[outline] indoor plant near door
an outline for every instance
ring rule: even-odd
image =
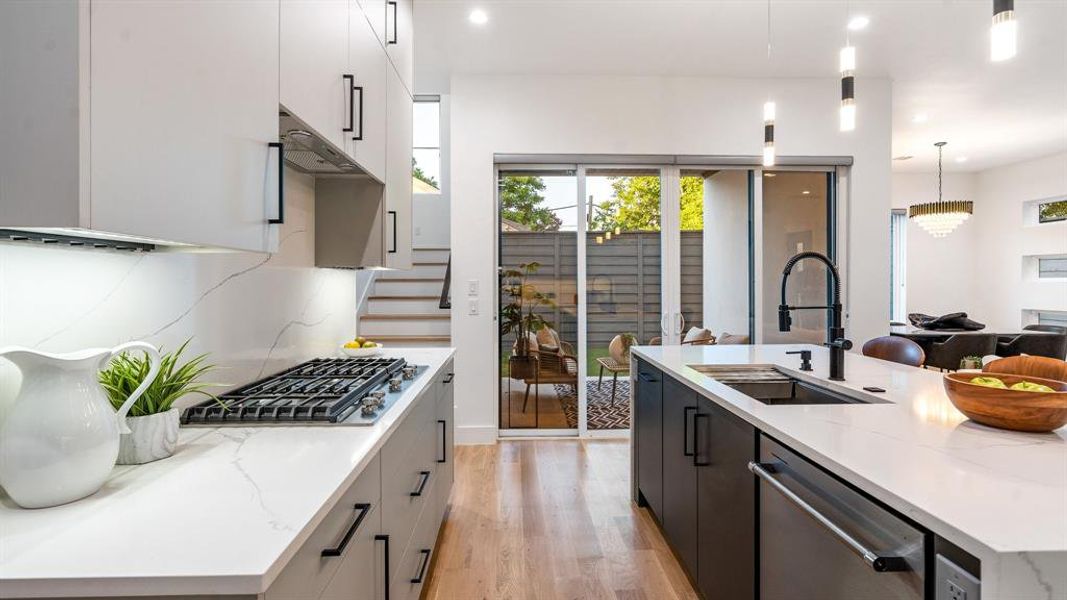
[[[510,300],[501,307],[501,335],[515,333],[516,341],[513,353],[509,360],[509,376],[513,379],[528,379],[534,377],[536,370],[536,357],[531,356],[531,344],[537,331],[549,324],[544,318],[535,312],[539,307],[554,307],[553,301],[527,281],[541,266],[536,262],[519,264],[516,269],[507,269],[502,274],[501,291]]]
[[[214,398],[206,389],[216,384],[199,382],[201,376],[217,367],[204,362],[208,355],[201,354],[180,365],[181,356],[191,340],[186,340],[176,351],[162,354],[159,373],[152,383],[131,407],[126,420],[130,433],[121,435],[117,464],[141,464],[172,456],[177,443],[179,424],[179,410],[173,407],[174,402],[186,394],[199,394]],[[149,365],[147,357],[122,353],[113,359],[107,369],[101,372],[99,379],[113,406],[119,407],[147,375]]]

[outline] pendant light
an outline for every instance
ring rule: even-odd
[[[773,100],[769,100],[763,105],[764,138],[762,158],[762,164],[765,168],[774,166],[776,157],[774,136],[776,109],[776,105]],[[771,23],[770,0],[767,0],[767,17],[766,21],[767,29],[767,53],[768,63],[770,63],[771,53]]]
[[[846,132],[855,130],[856,116],[854,72],[856,65],[856,56],[855,47],[847,45],[840,50],[841,92],[840,121],[840,131]]]
[[[935,238],[943,238],[953,231],[973,214],[973,201],[944,201],[942,197],[942,156],[943,148],[948,142],[939,142],[934,145],[938,148],[938,200],[934,202],[911,205],[909,209],[909,217]]]
[[[995,62],[1003,61],[1014,57],[1016,52],[1017,24],[1014,13],[1014,0],[993,0],[993,14],[990,32],[990,40],[991,60]]]

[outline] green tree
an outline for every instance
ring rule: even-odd
[[[414,178],[424,182],[434,187],[439,189],[438,181],[428,175],[418,166],[415,158],[413,156],[412,161],[412,174]]]
[[[561,219],[555,215],[553,211],[543,205],[545,199],[542,193],[545,189],[545,184],[540,176],[508,175],[501,178],[500,185],[501,216],[505,219],[519,223],[526,226],[533,231],[557,231],[562,223]]]
[[[661,228],[660,212],[661,182],[659,176],[627,176],[612,178],[613,199],[599,204],[594,208],[591,229],[595,231],[608,231],[618,228],[624,231],[657,231]],[[682,230],[703,230],[703,180],[699,177],[682,177],[680,205]]]
[[[1057,201],[1039,205],[1040,221],[1050,221],[1067,219],[1067,201]]]

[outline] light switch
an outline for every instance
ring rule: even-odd
[[[468,296],[477,296],[479,292],[479,283],[477,279],[468,280]]]
[[[479,302],[477,298],[472,298],[468,300],[468,314],[473,316],[479,314]]]

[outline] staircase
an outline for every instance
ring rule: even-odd
[[[382,343],[387,347],[420,347],[449,346],[451,342],[450,310],[440,308],[440,299],[449,257],[449,250],[440,248],[413,249],[413,269],[406,271],[380,271],[372,284],[373,288],[366,302],[366,310],[358,318],[357,330],[360,336]]]

